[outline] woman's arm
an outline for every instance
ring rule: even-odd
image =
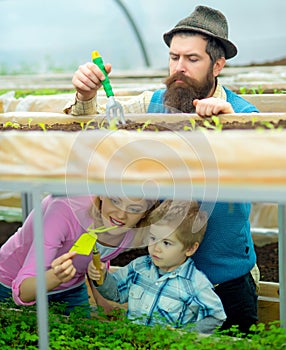
[[[52,262],[51,267],[45,274],[46,278],[46,287],[48,292],[59,286],[62,283],[70,281],[74,277],[76,270],[72,262],[73,257],[76,255],[76,252],[71,252],[64,254],[56,259]],[[35,301],[36,297],[36,277],[28,277],[21,283],[20,288],[20,294],[19,296],[22,301],[26,303],[30,302]]]

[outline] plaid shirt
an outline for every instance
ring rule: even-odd
[[[93,99],[86,101],[81,101],[77,100],[75,95],[73,99],[67,103],[63,111],[67,114],[71,114],[77,116],[81,115],[104,114],[106,113],[106,105],[101,105],[97,103],[97,99],[95,96]],[[154,91],[146,91],[136,96],[132,97],[127,101],[123,101],[121,102],[119,97],[118,99],[123,107],[124,113],[131,113],[135,114],[146,113],[152,97]],[[226,100],[226,94],[219,81],[218,81],[216,89],[212,97],[220,98]]]
[[[222,324],[226,317],[221,301],[217,295],[213,290],[213,286],[204,274],[196,269],[193,261],[190,257],[181,265],[173,271],[165,273],[160,276],[158,268],[154,265],[150,256],[143,256],[134,260],[124,267],[111,274],[107,272],[106,278],[103,285],[97,287],[100,293],[108,299],[121,303],[128,302],[128,318],[137,323],[148,325],[152,325],[158,323],[165,325],[169,325],[176,328],[189,326],[190,329],[195,329],[199,331],[204,330],[209,327],[204,327],[203,323],[212,320],[211,330],[205,333],[211,333],[215,327]],[[200,327],[191,328],[190,323],[199,323]]]
[[[95,96],[93,99],[86,101],[82,101],[76,100],[76,94],[72,101],[68,102],[63,111],[67,114],[71,114],[77,116],[81,115],[104,114],[106,113],[106,105],[97,103],[97,99]],[[122,106],[124,113],[131,113],[135,114],[146,113],[152,97],[153,93],[152,91],[146,91],[138,95],[132,97],[127,101],[120,101],[120,97],[118,100]]]

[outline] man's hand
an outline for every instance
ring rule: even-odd
[[[193,101],[193,104],[196,108],[196,112],[199,116],[204,117],[211,117],[212,115],[225,114],[230,114],[234,113],[234,111],[230,103],[226,101],[219,98],[212,97],[199,100],[197,99]]]
[[[76,271],[76,270],[72,262],[72,260],[76,254],[75,250],[74,252],[69,252],[62,255],[54,260],[51,265],[52,270],[57,279],[62,283],[70,281],[75,275]]]
[[[82,101],[86,101],[91,99],[96,96],[97,90],[101,87],[101,83],[105,78],[104,74],[101,71],[97,65],[92,62],[87,62],[86,64],[80,65],[78,69],[74,74],[73,79],[72,77],[72,82],[77,92],[77,99]],[[111,69],[111,65],[106,63],[105,69],[109,75]]]

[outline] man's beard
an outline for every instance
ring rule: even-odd
[[[186,76],[182,73],[176,73],[166,78],[165,82],[167,89],[164,98],[164,104],[167,109],[169,113],[176,113],[180,112],[187,113],[195,113],[195,108],[193,105],[193,101],[196,99],[202,99],[207,97],[215,84],[215,79],[212,74],[212,70],[209,70],[206,77],[205,81],[199,82],[192,78]],[[176,83],[177,80],[183,81],[183,83]]]

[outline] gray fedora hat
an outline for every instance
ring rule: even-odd
[[[163,35],[164,41],[169,47],[173,36],[177,32],[185,32],[192,31],[204,34],[215,38],[221,43],[225,50],[225,58],[228,59],[234,57],[237,53],[237,48],[232,42],[228,40],[228,24],[225,16],[219,11],[215,9],[209,7],[203,6],[197,6],[193,12],[187,17],[178,22],[176,26],[168,32]]]

